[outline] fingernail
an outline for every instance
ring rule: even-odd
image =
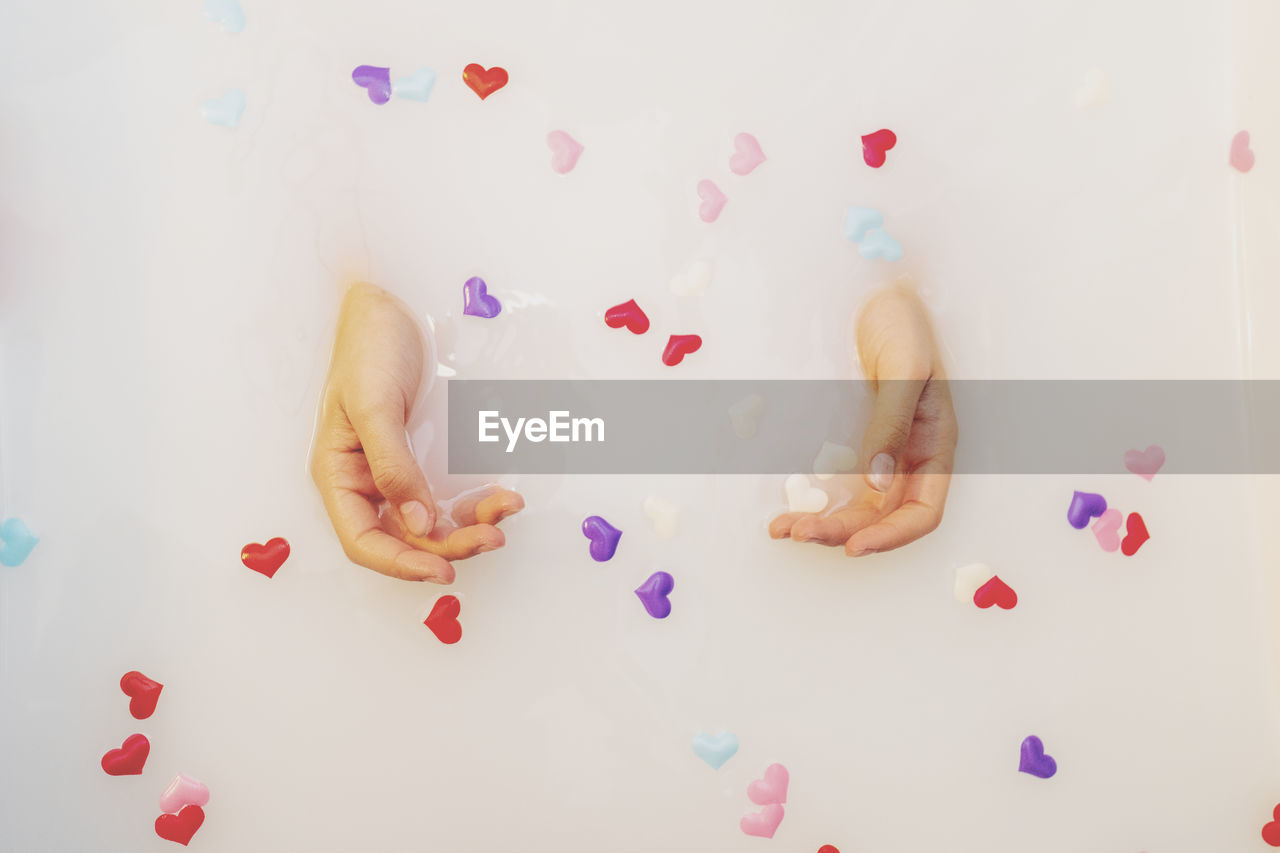
[[[429,520],[425,506],[419,501],[408,501],[400,505],[400,514],[409,532],[417,536],[422,536],[429,532]]]
[[[866,549],[857,550],[851,555],[854,557],[859,557],[867,555],[876,553],[875,549],[866,548]]]
[[[870,467],[870,483],[877,491],[884,492],[888,491],[892,483],[895,465],[893,457],[886,453],[879,453],[872,459]]]

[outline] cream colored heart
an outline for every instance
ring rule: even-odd
[[[815,477],[819,480],[828,480],[838,473],[846,473],[858,469],[858,455],[853,449],[846,446],[824,441],[822,446],[813,462],[813,470]]]
[[[659,498],[651,496],[645,499],[643,503],[643,510],[652,523],[657,536],[663,539],[671,539],[675,537],[677,529],[678,511],[677,507]]]
[[[712,265],[708,262],[700,260],[694,262],[684,271],[673,277],[670,282],[670,291],[677,296],[694,296],[706,289],[710,282],[712,271]]]
[[[829,497],[825,491],[811,486],[809,478],[803,474],[793,474],[786,479],[785,490],[790,512],[819,513],[828,505]]]
[[[1091,68],[1085,74],[1075,94],[1075,102],[1078,107],[1084,109],[1100,105],[1106,102],[1109,96],[1109,88],[1106,76],[1100,68]]]
[[[993,577],[994,573],[988,565],[983,563],[974,563],[957,568],[954,589],[954,594],[957,601],[962,602],[971,602],[978,589]]]
[[[728,413],[731,424],[736,436],[741,439],[749,439],[756,435],[758,427],[758,420],[763,411],[765,402],[763,397],[757,394],[753,394],[740,400],[729,408]]]

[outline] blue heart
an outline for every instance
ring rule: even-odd
[[[737,736],[730,732],[723,731],[716,735],[710,735],[700,731],[693,737],[692,748],[696,755],[714,769],[718,769],[732,757],[738,751],[739,743]]]
[[[844,229],[845,235],[851,242],[858,243],[864,238],[868,231],[874,228],[880,228],[883,224],[883,216],[879,211],[872,208],[852,206],[848,210]]]
[[[859,244],[859,252],[862,257],[869,260],[879,258],[893,262],[900,260],[903,256],[903,250],[900,244],[885,231],[881,228],[873,228],[866,233]]]
[[[426,102],[429,98],[436,79],[436,73],[432,68],[423,67],[418,69],[409,76],[397,78],[393,81],[392,91],[394,96]]]
[[[210,123],[233,128],[237,126],[246,105],[246,97],[244,92],[238,89],[231,89],[219,98],[206,100],[202,106],[203,117]]]
[[[9,518],[0,525],[0,540],[4,541],[0,549],[0,564],[7,566],[20,566],[29,555],[39,540],[20,518]]]
[[[206,0],[203,7],[203,14],[205,18],[222,26],[227,32],[236,33],[243,31],[246,21],[243,10],[237,0]]]

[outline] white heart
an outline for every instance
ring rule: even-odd
[[[974,563],[957,568],[954,589],[954,594],[957,601],[964,602],[972,601],[973,597],[977,590],[993,577],[994,573],[989,566],[983,563]]]
[[[687,270],[674,276],[670,282],[670,289],[673,294],[680,296],[692,296],[704,291],[709,284],[713,268],[709,262],[699,260],[691,264]]]
[[[1075,94],[1075,104],[1082,109],[1102,104],[1108,99],[1109,91],[1108,82],[1103,70],[1096,68],[1091,68],[1084,76]]]
[[[756,435],[758,426],[757,422],[764,409],[764,398],[756,393],[744,398],[731,406],[728,411],[729,416],[735,435],[741,439],[749,439]]]
[[[791,512],[814,513],[821,512],[827,505],[829,498],[824,490],[812,487],[808,477],[803,474],[793,474],[786,479],[785,489],[789,507]]]
[[[824,441],[822,446],[813,463],[814,475],[820,480],[829,480],[837,473],[844,473],[856,470],[859,462],[857,453],[853,449],[846,446]]]
[[[653,524],[656,535],[663,539],[671,539],[675,537],[677,528],[678,508],[671,504],[659,498],[651,496],[644,499],[643,506],[644,512]]]

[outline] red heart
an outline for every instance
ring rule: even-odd
[[[277,537],[271,539],[264,546],[253,542],[243,547],[241,556],[242,562],[248,567],[271,579],[289,555],[290,549],[289,543],[283,538]]]
[[[166,840],[173,841],[186,846],[205,820],[205,814],[202,808],[196,805],[187,805],[176,814],[164,814],[158,817],[155,822],[155,830],[158,836]]]
[[[864,161],[873,168],[878,168],[883,165],[886,159],[886,152],[896,146],[897,137],[891,130],[882,129],[861,137],[863,148]]]
[[[1017,593],[997,576],[993,576],[988,582],[983,585],[974,593],[973,601],[979,608],[986,609],[994,605],[1006,610],[1012,609],[1017,603]]]
[[[620,328],[624,326],[633,333],[638,335],[644,333],[649,329],[650,323],[649,318],[633,299],[610,308],[605,313],[605,322],[611,328]]]
[[[1121,542],[1121,552],[1127,556],[1133,556],[1150,537],[1144,521],[1138,512],[1129,513],[1126,523],[1127,534]]]
[[[109,750],[101,759],[101,765],[107,774],[116,776],[141,774],[149,753],[150,744],[147,738],[141,734],[134,734],[125,739],[121,748]]]
[[[835,846],[831,845],[823,845],[818,851],[818,853],[841,853]]]
[[[698,351],[702,345],[702,339],[697,335],[671,335],[662,355],[662,362],[670,367],[681,363],[685,355]]]
[[[509,79],[507,70],[497,66],[486,70],[481,64],[471,63],[465,67],[463,74],[464,82],[483,100],[491,94],[507,85]]]
[[[455,644],[461,639],[462,629],[457,618],[460,612],[460,602],[454,595],[445,595],[437,600],[424,623],[437,637],[440,641],[446,644]]]
[[[130,671],[121,678],[120,686],[124,694],[132,698],[129,706],[131,714],[137,719],[146,719],[154,713],[162,689],[164,685],[152,679],[137,671]]]
[[[1262,837],[1265,842],[1271,846],[1276,847],[1280,847],[1280,805],[1277,805],[1273,811],[1273,821],[1263,826],[1262,833]]]

